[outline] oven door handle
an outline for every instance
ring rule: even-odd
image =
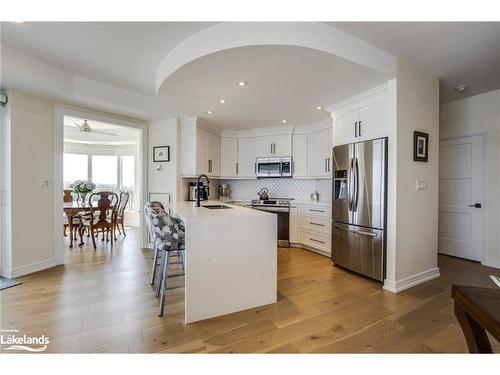
[[[281,207],[258,207],[252,206],[253,209],[262,211],[266,212],[277,213],[289,213],[289,208]]]

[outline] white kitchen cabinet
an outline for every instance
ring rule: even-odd
[[[255,138],[256,157],[271,157],[292,156],[292,135],[274,135],[272,136],[263,136]]]
[[[196,175],[204,174],[208,175],[209,168],[208,163],[209,165],[208,158],[207,150],[208,136],[208,132],[200,128],[196,128],[196,147],[195,151],[196,155]]]
[[[220,175],[220,136],[213,134],[207,132],[207,148],[208,172],[208,176],[217,177]]]
[[[256,178],[256,138],[240,138],[238,141],[238,177],[243,178]]]
[[[220,168],[220,176],[223,178],[238,178],[238,139],[234,138],[225,137],[221,137],[221,145]]]
[[[332,114],[334,134],[333,132],[334,146],[364,141],[389,136],[390,129],[388,95],[387,86],[382,86],[368,92],[347,100],[329,109]]]
[[[292,243],[300,243],[300,236],[299,219],[299,215],[298,208],[297,204],[291,204],[290,206],[289,225],[289,242]]]
[[[298,223],[300,243],[325,255],[330,256],[331,254],[331,209],[329,205],[309,204],[300,204],[299,207]]]
[[[327,178],[331,177],[332,163],[332,127],[309,133],[308,138],[308,172],[309,177],[322,178]]]
[[[308,138],[307,134],[297,134],[293,136],[293,153],[292,157],[293,169],[293,178],[304,178],[308,177]]]

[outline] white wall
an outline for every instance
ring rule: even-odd
[[[179,153],[180,125],[178,119],[165,119],[154,121],[149,124],[148,133],[148,185],[150,193],[169,193],[171,196],[171,201],[176,201],[178,196],[178,185],[180,184],[179,171],[180,166]],[[170,162],[154,163],[153,160],[152,149],[156,146],[170,146]],[[162,169],[157,170],[158,166]]]
[[[389,215],[394,215],[388,225],[388,276],[383,287],[393,291],[400,291],[439,276],[437,264],[438,212],[439,164],[439,85],[438,80],[398,58],[398,72],[395,86],[390,89],[394,96],[392,106],[396,105],[395,121],[396,119],[395,135],[396,143],[389,147]],[[429,132],[429,161],[425,163],[413,161],[413,131]],[[422,191],[416,191],[416,180],[426,180],[428,189]]]
[[[8,114],[2,126],[8,148],[1,147],[6,153],[2,158],[3,185],[2,189],[4,213],[2,230],[3,256],[7,263],[2,263],[2,276],[14,277],[56,265],[54,234],[55,211],[54,204],[54,138],[55,106],[52,102],[14,90],[8,90],[9,101],[6,110]],[[48,180],[49,187],[40,187],[40,180]]]
[[[485,189],[486,197],[484,206],[487,211],[486,259],[483,259],[483,264],[500,268],[500,152],[500,90],[490,92],[443,104],[440,113],[440,138],[460,137],[472,135],[484,134],[486,141],[486,185]]]

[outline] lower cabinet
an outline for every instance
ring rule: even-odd
[[[299,204],[290,205],[290,243],[303,245],[326,256],[330,256],[331,252],[331,207],[327,204],[323,205],[315,204]]]

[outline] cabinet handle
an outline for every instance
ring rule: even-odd
[[[358,137],[358,129],[357,131],[358,127],[357,129],[358,123],[356,120],[354,127],[355,127],[355,137]]]
[[[327,158],[325,158],[325,172],[327,172]]]
[[[271,154],[273,154],[273,143],[270,144],[271,150]]]
[[[309,222],[309,224],[323,227],[326,225],[323,224],[315,223],[313,222]]]
[[[238,171],[239,167],[238,163],[236,163],[236,174],[238,174]]]
[[[361,129],[362,121],[359,121],[358,128],[358,134],[360,138],[362,135],[361,133]]]
[[[323,241],[318,240],[311,238],[310,239],[310,240],[315,242],[325,244],[325,242]]]
[[[327,172],[330,172],[330,158],[327,158]]]
[[[257,174],[257,164],[255,161],[254,166],[254,173]]]
[[[319,212],[324,213],[327,211],[315,209],[310,209],[310,211],[315,212]]]

